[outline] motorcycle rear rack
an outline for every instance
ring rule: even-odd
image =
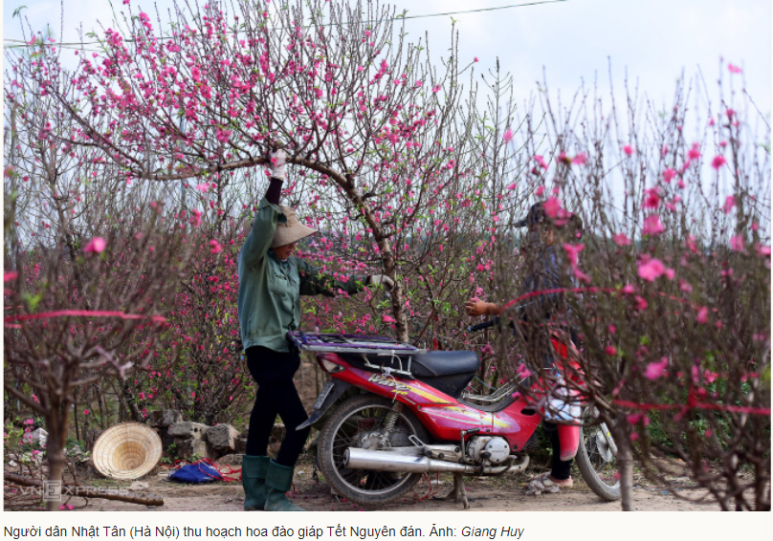
[[[363,359],[365,368],[382,372],[386,376],[394,374],[416,379],[411,370],[411,365],[414,355],[427,353],[426,348],[419,348],[407,343],[396,341],[388,337],[363,335],[354,335],[331,333],[307,333],[300,331],[294,331],[286,335],[302,350],[317,353],[332,353],[350,355],[358,355]],[[388,357],[390,366],[379,365],[371,362],[374,357]],[[407,367],[402,363],[406,359]]]

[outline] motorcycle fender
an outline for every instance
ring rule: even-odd
[[[302,430],[316,423],[344,392],[351,387],[351,384],[340,380],[335,379],[329,382],[333,384],[333,388],[328,391],[324,388],[322,392],[327,392],[328,393],[321,404],[317,408],[317,404],[319,401],[319,397],[315,403],[315,407],[309,418],[304,422],[296,427],[297,431]]]

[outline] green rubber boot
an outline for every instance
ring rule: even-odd
[[[242,465],[242,482],[245,494],[244,511],[264,510],[266,499],[266,478],[269,467],[270,458],[267,456],[256,456],[244,455]]]
[[[265,510],[270,511],[305,511],[291,502],[287,498],[285,493],[291,488],[295,468],[281,465],[271,460],[268,468],[268,472],[266,476],[266,497]]]

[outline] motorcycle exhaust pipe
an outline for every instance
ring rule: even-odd
[[[481,473],[481,468],[477,466],[444,461],[420,456],[406,455],[383,451],[370,450],[350,447],[344,453],[344,464],[346,468],[378,471],[420,473],[446,472],[468,474],[495,474],[502,473],[508,470],[516,471],[523,471],[528,464],[528,456],[519,464],[511,469],[509,464],[496,467],[486,467]]]
[[[469,470],[475,470],[472,466],[433,459],[427,457],[404,455],[390,452],[370,450],[355,448],[348,448],[343,455],[346,468],[378,471],[418,473],[442,472],[465,473]]]

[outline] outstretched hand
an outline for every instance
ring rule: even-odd
[[[470,298],[472,299],[468,299],[465,305],[465,309],[468,315],[473,316],[477,316],[484,315],[488,314],[488,303],[482,301],[475,298]]]

